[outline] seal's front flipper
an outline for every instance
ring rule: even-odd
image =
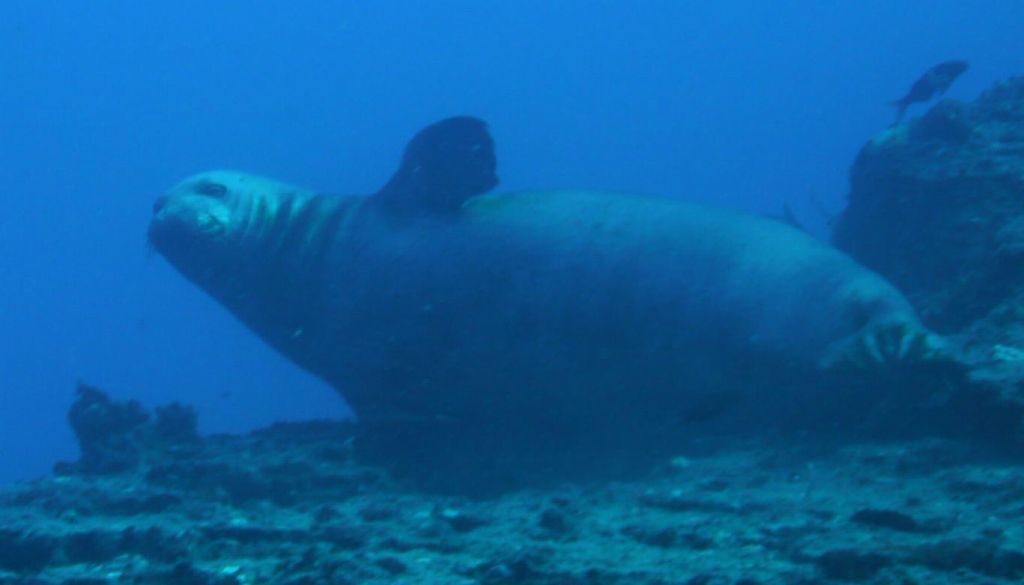
[[[460,116],[443,120],[421,130],[407,145],[400,167],[385,186],[372,197],[397,211],[429,210],[433,212],[456,213],[466,200],[492,189],[498,182],[493,141],[483,121],[474,117]]]

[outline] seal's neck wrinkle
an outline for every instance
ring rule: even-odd
[[[359,198],[293,192],[279,194],[269,197],[254,197],[245,213],[247,218],[246,237],[258,242],[260,247],[268,257],[292,264],[310,265],[320,259],[336,237],[339,228],[351,214]]]
[[[244,255],[238,258],[239,263],[249,268],[248,277],[243,280],[241,294],[226,303],[242,319],[287,355],[306,361],[318,359],[315,351],[306,346],[328,325],[321,319],[335,290],[325,284],[332,270],[331,253],[364,198],[312,194],[307,192],[283,192],[270,197],[253,198],[244,214],[252,223],[246,230],[247,241],[242,247]]]

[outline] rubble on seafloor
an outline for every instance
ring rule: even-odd
[[[934,439],[890,444],[710,439],[680,446],[679,455],[647,474],[628,479],[579,482],[519,489],[479,499],[423,492],[353,458],[354,425],[343,422],[284,423],[244,435],[197,437],[194,412],[177,404],[150,414],[134,403],[113,401],[97,390],[82,386],[70,418],[83,450],[79,462],[58,464],[54,476],[13,485],[0,491],[0,583],[26,585],[132,583],[203,584],[284,583],[292,585],[347,584],[610,584],[903,583],[1012,583],[1024,578],[1024,465],[975,445]]]

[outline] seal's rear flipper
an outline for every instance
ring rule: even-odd
[[[375,199],[397,210],[423,209],[438,212],[457,212],[467,199],[491,190],[498,182],[493,141],[483,121],[474,117],[460,116],[443,120],[421,130],[408,144],[400,167],[385,186],[374,195]]]
[[[858,331],[846,338],[832,343],[819,363],[819,367],[824,370],[870,371],[926,364],[930,365],[939,364],[963,369],[963,364],[958,353],[946,339],[930,331],[915,320],[909,320],[900,316],[893,318],[883,316],[869,321]]]

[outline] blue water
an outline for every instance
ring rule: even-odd
[[[203,431],[238,431],[279,419],[346,416],[346,408],[335,392],[277,356],[145,247],[144,235],[154,197],[187,174],[218,166],[243,169],[327,191],[370,192],[387,180],[407,139],[424,124],[462,112],[489,119],[498,148],[501,189],[573,186],[661,193],[765,212],[778,212],[786,201],[817,234],[826,227],[814,201],[834,213],[842,208],[847,168],[863,142],[894,118],[886,102],[899,97],[921,72],[943,59],[966,58],[973,65],[948,96],[969,99],[995,80],[1024,72],[1020,27],[1024,4],[1016,2],[760,2],[514,2],[203,2],[143,3],[66,1],[0,3],[0,430],[0,481],[39,475],[57,459],[75,457],[75,445],[63,419],[78,379],[150,405],[178,400],[198,406]]]

